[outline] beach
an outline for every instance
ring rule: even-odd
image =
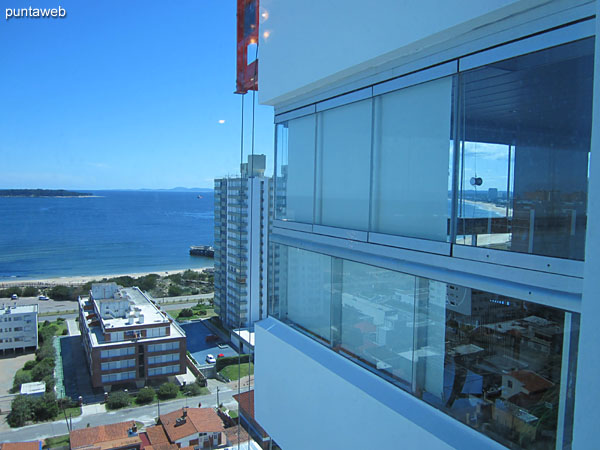
[[[213,268],[211,267],[206,267],[202,268],[183,269],[162,271],[144,272],[128,273],[73,276],[56,277],[36,279],[19,279],[0,282],[0,288],[28,286],[43,286],[66,285],[72,286],[84,284],[91,281],[101,281],[105,279],[127,276],[134,278],[145,276],[151,274],[156,274],[162,277],[173,274],[180,273],[190,270],[200,273]]]

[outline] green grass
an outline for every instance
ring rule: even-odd
[[[219,372],[222,376],[231,380],[236,380],[241,377],[244,377],[250,374],[254,374],[254,367],[253,363],[243,363],[239,366],[239,370],[237,364],[228,366],[223,369]]]
[[[45,439],[43,448],[45,449],[49,449],[57,447],[69,446],[70,444],[69,435],[67,434],[65,435],[57,436]]]
[[[166,310],[175,320],[179,321],[183,321],[195,319],[203,319],[212,317],[217,316],[213,308],[201,308],[207,312],[204,316],[197,313],[202,309],[195,309],[198,307],[193,307],[194,315],[189,317],[183,317],[179,318],[179,314],[183,309]]]
[[[238,411],[234,410],[229,410],[229,416],[233,419],[234,419],[238,418]]]
[[[65,407],[65,412],[67,417],[77,417],[81,415],[82,413],[81,407],[77,406],[76,407],[66,408]],[[62,410],[59,415],[63,417],[64,419],[64,414],[62,414]]]

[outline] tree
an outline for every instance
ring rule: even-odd
[[[7,421],[11,427],[19,427],[25,425],[26,422],[33,419],[34,415],[33,410],[32,400],[29,396],[20,395],[15,397],[11,404],[11,411],[7,418]]]
[[[43,396],[36,399],[33,404],[33,410],[36,421],[42,421],[52,419],[58,415],[59,411],[58,405],[55,393],[53,391],[49,392],[46,392]]]
[[[149,403],[153,401],[155,397],[155,390],[150,387],[143,387],[138,393],[136,397],[136,403],[141,404],[145,404]]]
[[[47,358],[40,362],[32,369],[31,374],[33,381],[42,381],[45,377],[49,376],[53,376],[54,370],[54,360],[51,358]]]
[[[171,382],[166,382],[162,384],[161,385],[158,390],[158,397],[162,400],[166,399],[175,398],[176,397],[179,390],[178,386]]]
[[[22,296],[25,297],[34,297],[38,296],[39,292],[39,291],[37,288],[30,286],[23,288],[22,292]]]
[[[129,394],[123,391],[111,392],[108,398],[106,406],[110,409],[116,409],[125,407],[129,405],[131,401]]]
[[[180,287],[176,285],[170,285],[168,289],[168,296],[172,297],[177,296],[181,296],[183,293],[183,289]]]
[[[21,384],[28,383],[32,381],[32,377],[30,372],[24,371],[17,371],[17,372],[14,377],[13,382],[13,391],[15,392],[19,392]]]
[[[77,300],[77,297],[73,298],[73,291],[70,287],[62,285],[58,285],[53,287],[49,290],[49,297],[55,300]]]
[[[25,370],[31,370],[35,367],[36,363],[35,361],[31,360],[26,362],[23,368]]]
[[[194,314],[193,310],[190,308],[183,308],[179,313],[178,317],[192,317]]]
[[[137,279],[137,283],[139,288],[144,291],[149,291],[155,288],[156,288],[157,282],[158,278],[159,280],[159,275],[155,274],[148,274]]]

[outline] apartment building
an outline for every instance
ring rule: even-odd
[[[261,4],[259,91],[260,103],[274,106],[276,130],[275,216],[270,236],[269,317],[255,325],[255,420],[286,450],[311,448],[544,449],[597,448],[598,367],[600,266],[600,162],[590,155],[600,152],[600,82],[598,57],[598,2],[580,1],[396,2],[316,1],[272,2]],[[293,421],[281,410],[293,411]]]
[[[18,305],[2,304],[0,307],[0,351],[2,351],[2,355],[12,353],[19,351],[33,351],[37,349],[38,343],[38,332],[37,327],[38,305]]]
[[[141,388],[146,382],[175,376],[186,372],[186,336],[182,328],[165,313],[159,309],[149,296],[136,287],[123,288],[115,283],[93,283],[89,296],[79,298],[79,324],[93,386],[110,390],[113,385],[128,383],[134,383]]]
[[[266,155],[249,155],[247,163],[241,164],[241,177],[215,179],[215,273],[214,277],[215,291],[214,297],[215,309],[224,325],[230,329],[240,328],[251,329],[255,321],[265,318],[267,311],[267,280],[268,233],[273,212],[273,192],[272,179],[264,176],[266,161]]]

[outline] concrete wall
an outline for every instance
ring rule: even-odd
[[[411,2],[392,0],[379,0],[375,2],[366,2],[355,0],[305,0],[298,2],[263,0],[261,4],[262,19],[260,45],[259,94],[260,102],[273,105],[363,70],[409,54],[419,52],[428,47],[457,37],[484,24],[492,22],[549,1],[545,0],[489,0],[485,1],[469,0],[448,1],[440,0],[426,0]]]
[[[457,448],[464,449],[500,449],[504,447],[491,440],[335,353],[329,349],[272,318],[256,323],[255,386],[255,414],[257,421],[281,447],[287,450],[321,449],[420,448],[431,450]],[[276,367],[285,368],[285,376],[280,370]]]

